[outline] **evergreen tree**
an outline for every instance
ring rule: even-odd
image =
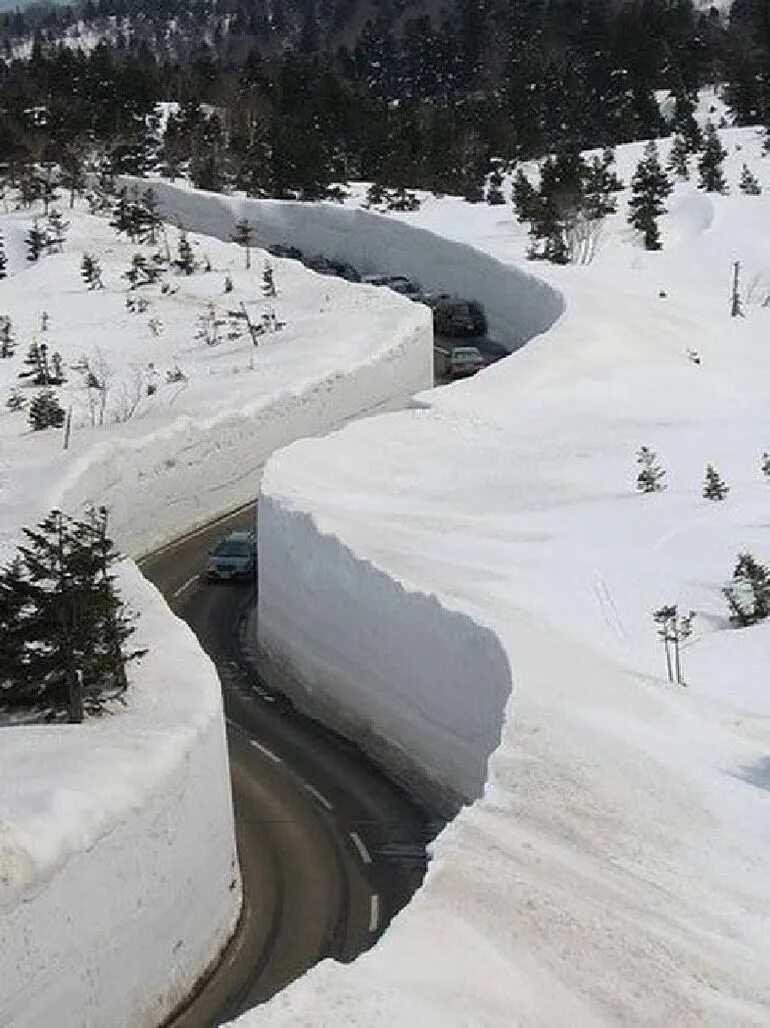
[[[489,178],[486,199],[488,204],[493,206],[504,205],[505,201],[502,190],[503,178],[502,173],[499,166],[494,166],[490,174]]]
[[[722,164],[727,154],[722,146],[716,129],[713,124],[709,121],[706,126],[703,150],[698,165],[700,177],[699,187],[707,192],[725,193],[728,191],[722,168]]]
[[[122,276],[129,282],[129,288],[133,290],[145,286],[154,284],[161,276],[163,269],[159,263],[153,260],[149,260],[139,253],[133,255],[130,267]]]
[[[198,325],[195,337],[210,346],[216,345],[222,341],[221,330],[225,323],[225,319],[220,317],[213,302],[209,302],[206,307],[206,311],[200,315],[197,320]]]
[[[673,120],[671,124],[674,131],[684,140],[688,153],[693,153],[700,150],[703,144],[703,135],[694,115],[695,109],[694,99],[683,90],[676,92]]]
[[[664,479],[666,473],[657,462],[657,455],[646,446],[642,446],[637,454],[636,461],[640,468],[636,481],[636,487],[639,492],[646,493],[662,492],[665,488]]]
[[[26,404],[26,399],[18,389],[13,388],[6,401],[6,406],[10,411],[15,412],[22,410]]]
[[[63,252],[63,246],[69,224],[63,218],[58,209],[52,207],[48,213],[47,222],[45,233],[46,247],[47,252],[52,253],[57,252],[59,253]]]
[[[52,390],[44,390],[34,396],[29,406],[28,420],[33,430],[38,431],[52,427],[59,428],[65,423],[65,412]]]
[[[133,226],[134,222],[132,214],[130,209],[131,205],[128,199],[127,189],[124,187],[119,190],[117,197],[117,201],[112,211],[112,216],[109,223],[115,230],[118,234],[129,234]]]
[[[689,175],[688,158],[690,151],[686,139],[681,134],[674,137],[670,153],[667,167],[681,180],[689,180]]]
[[[647,250],[661,250],[660,237],[656,218],[665,212],[664,200],[672,192],[672,186],[659,163],[657,148],[654,141],[650,141],[645,148],[642,160],[638,164],[631,182],[632,194],[629,203],[629,223],[643,234],[644,245]]]
[[[277,294],[274,278],[274,274],[273,269],[269,262],[265,262],[263,274],[263,280],[262,289],[263,297],[268,298],[274,298]]]
[[[770,570],[759,562],[749,553],[741,553],[734,569],[731,583],[722,590],[729,606],[731,623],[739,627],[752,625],[770,616]]]
[[[0,280],[7,278],[7,257],[5,252],[3,234],[0,232]]]
[[[228,273],[225,277],[224,282],[223,289],[225,293],[229,293],[233,291],[234,287],[232,278]]]
[[[126,664],[142,655],[143,651],[127,651],[126,644],[134,630],[132,617],[118,594],[112,568],[118,557],[107,534],[107,515],[103,507],[79,522],[53,510],[34,530],[24,529],[25,541],[11,565],[0,572],[0,631],[4,672],[0,687],[0,702],[7,707],[34,709],[49,719],[80,722],[86,714],[102,712],[127,689]]]
[[[8,315],[0,315],[0,359],[13,357],[16,345],[11,319]]]
[[[770,453],[764,452],[762,456],[761,465],[760,464],[763,475],[770,480]]]
[[[370,207],[380,206],[386,202],[387,193],[385,188],[381,183],[375,182],[369,186],[367,191],[366,202],[365,206]]]
[[[52,374],[48,357],[48,348],[46,344],[33,342],[30,346],[22,364],[28,369],[20,371],[18,377],[23,379],[30,378],[35,385],[46,386],[52,384]]]
[[[613,169],[615,156],[611,148],[606,148],[601,157],[594,156],[586,167],[584,180],[582,201],[578,207],[588,220],[598,220],[616,212],[617,206],[615,195],[623,189],[623,184]]]
[[[153,246],[156,245],[159,232],[162,226],[162,219],[159,212],[159,206],[154,191],[149,187],[141,196],[141,207],[143,215],[140,228],[141,236],[141,241]]]
[[[180,230],[180,234],[177,251],[177,258],[171,262],[176,269],[186,275],[192,275],[196,270],[197,266],[192,247],[184,230]]]
[[[27,257],[28,262],[36,262],[44,251],[46,246],[46,238],[45,234],[40,228],[36,219],[32,227],[25,238],[25,242],[28,250]]]
[[[745,162],[743,162],[741,176],[739,186],[741,192],[747,195],[760,195],[762,191],[761,185],[756,177],[752,173]]]
[[[69,208],[73,210],[75,196],[84,192],[87,183],[85,171],[85,161],[86,143],[81,140],[77,140],[65,148],[61,160],[61,168],[60,177],[62,186],[69,191]]]
[[[230,237],[233,242],[245,248],[245,268],[248,270],[251,266],[251,249],[255,242],[256,235],[254,226],[250,223],[248,219],[243,219],[235,222],[234,230]]]
[[[712,465],[708,464],[706,468],[703,490],[703,497],[710,500],[716,501],[723,500],[729,492],[729,488]]]
[[[81,263],[81,277],[89,290],[99,290],[104,288],[100,263],[98,259],[93,255],[88,253],[84,253]]]

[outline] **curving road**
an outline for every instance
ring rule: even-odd
[[[422,881],[426,864],[425,845],[442,826],[391,782],[349,743],[296,711],[281,697],[267,692],[239,648],[239,626],[256,597],[254,585],[209,583],[199,576],[208,550],[223,533],[253,525],[254,507],[237,512],[141,560],[142,572],[162,590],[173,610],[188,622],[219,671],[225,706],[238,847],[244,890],[244,906],[236,934],[216,968],[185,1008],[165,1023],[180,1028],[216,1025],[265,1000],[326,956],[347,962],[372,945]]]

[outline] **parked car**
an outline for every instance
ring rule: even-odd
[[[377,274],[365,276],[362,281],[368,284],[384,287],[388,287],[394,291],[411,298],[416,297],[420,294],[420,290],[419,286],[406,276]]]
[[[485,360],[477,347],[471,346],[459,346],[452,349],[449,361],[448,372],[452,379],[472,375],[485,366]]]
[[[256,564],[256,539],[254,533],[243,531],[237,531],[229,534],[220,540],[210,553],[206,567],[207,578],[218,580],[249,579],[254,575]]]
[[[434,329],[437,334],[448,336],[478,336],[485,335],[487,330],[487,324],[483,309],[480,304],[474,301],[456,298],[442,299],[431,305],[433,310]]]
[[[267,252],[273,256],[279,258],[283,258],[299,260],[303,260],[303,252],[297,247],[280,244],[275,244],[267,247]]]

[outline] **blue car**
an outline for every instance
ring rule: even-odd
[[[254,575],[256,564],[256,539],[254,533],[240,531],[231,533],[219,541],[214,549],[210,552],[206,570],[207,578],[221,580],[249,579]]]

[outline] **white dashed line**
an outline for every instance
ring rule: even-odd
[[[328,810],[332,811],[333,807],[329,800],[322,794],[311,784],[302,780],[301,784],[312,796]]]
[[[172,598],[176,598],[184,592],[199,579],[200,575],[197,573],[192,576],[172,593]]]
[[[256,748],[268,758],[275,763],[279,764],[282,763],[282,759],[271,750],[257,740],[252,738],[249,741],[252,746]]]
[[[371,895],[370,902],[369,932],[372,933],[377,930],[379,922],[379,897],[376,893]]]
[[[372,859],[365,845],[356,831],[350,831],[349,835],[353,844],[357,851],[363,863],[368,865],[372,863]]]

